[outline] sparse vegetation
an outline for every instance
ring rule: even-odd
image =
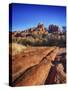
[[[21,52],[27,48],[23,45],[17,44],[18,43],[13,43],[9,45],[9,49],[13,49],[9,51],[11,51],[10,54],[11,55],[13,56],[20,53]]]
[[[37,28],[29,29],[25,31],[21,32],[14,32],[13,35],[11,35],[12,40],[8,40],[10,41],[10,46],[9,48],[11,49],[9,53],[12,58],[12,86],[17,86],[15,85],[19,86],[22,84],[23,85],[40,85],[44,80],[43,84],[45,85],[46,84],[51,84],[55,83],[57,84],[59,80],[59,83],[65,83],[66,81],[66,54],[64,54],[65,56],[64,58],[63,53],[67,53],[65,52],[67,51],[63,50],[66,49],[66,32],[62,33],[58,33],[58,29],[59,27],[55,25],[50,25],[49,28],[49,32],[45,31],[44,25],[38,25],[38,27]],[[58,81],[57,75],[62,78],[60,78]],[[40,77],[37,76],[41,75],[40,76]],[[60,73],[55,73],[58,72]],[[11,32],[10,34],[12,34]],[[64,49],[62,48],[64,47]]]
[[[27,46],[29,45],[30,46],[54,46],[65,47],[66,43],[66,27],[62,27],[63,29],[61,34],[59,27],[60,26],[55,25],[51,24],[53,25],[49,25],[48,30],[47,32],[47,30],[44,26],[43,24],[39,24],[37,27],[26,30],[26,33],[25,31],[21,32],[16,32],[11,35],[12,37],[12,42],[15,43],[16,43]]]
[[[22,38],[23,37],[19,38],[21,37],[16,37],[12,38],[12,42],[15,43],[21,44],[27,46],[27,45],[34,46],[60,46],[65,47],[66,43],[66,37],[63,33],[63,35],[55,34],[51,33],[49,37],[49,35],[42,34],[44,35],[35,35],[34,37],[34,33],[32,37],[29,37],[27,38],[28,37]]]

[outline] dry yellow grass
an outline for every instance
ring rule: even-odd
[[[14,56],[14,55],[18,54],[27,48],[26,47],[26,46],[15,43],[13,43],[9,45],[10,52],[9,50],[10,55]],[[11,51],[11,49],[12,49],[12,50]]]

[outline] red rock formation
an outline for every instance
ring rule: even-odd
[[[15,37],[25,37],[30,35],[28,34],[37,34],[35,35],[40,34],[38,35],[43,34],[48,34],[48,32],[45,28],[43,24],[38,24],[38,26],[33,28],[31,28],[25,31],[17,31],[12,33],[12,36]]]

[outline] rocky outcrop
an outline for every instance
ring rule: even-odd
[[[48,32],[45,28],[43,24],[38,24],[37,27],[32,28],[22,31],[17,31],[12,33],[12,36],[15,37],[27,37],[25,36],[29,37],[27,36],[32,36],[32,34],[38,35],[39,33],[39,35],[44,34],[48,34]]]

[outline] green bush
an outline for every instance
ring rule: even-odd
[[[21,39],[17,42],[26,46],[27,45],[31,45],[31,41],[27,39]]]
[[[23,38],[22,37],[20,38],[16,37],[12,38],[12,42],[13,42],[25,45],[26,47],[27,45],[34,46],[66,46],[66,39],[67,38],[63,37],[59,36],[62,38],[59,39],[58,37],[59,35],[55,34],[45,35],[46,34],[40,35],[34,35],[33,33],[33,36],[28,38],[27,37]],[[53,37],[52,38],[52,36],[53,36]],[[55,39],[55,37],[56,37],[56,38]]]

